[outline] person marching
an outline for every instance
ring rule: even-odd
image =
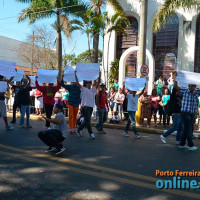
[[[9,123],[16,123],[16,112],[17,108],[19,108],[21,112],[21,106],[18,93],[19,93],[20,88],[21,86],[21,82],[19,81],[15,83],[17,84],[15,85],[10,84],[12,85],[12,90],[14,94],[14,98],[13,109],[13,118],[11,122]]]
[[[79,108],[80,100],[80,92],[81,94],[80,88],[75,82],[71,82],[71,85],[68,85],[64,84],[64,82],[62,78],[61,85],[62,87],[69,91],[68,107],[69,109],[69,129],[72,134],[76,132],[76,126],[77,116]]]
[[[39,85],[37,80],[37,76],[36,75],[36,80],[35,85],[36,83],[36,88],[41,92],[43,93],[43,101],[46,114],[46,117],[49,119],[51,119],[52,111],[53,111],[53,107],[55,103],[54,96],[55,98],[55,93],[61,88],[60,83],[60,82],[57,78],[57,86],[53,86],[55,85],[53,83],[49,83],[48,86],[41,86]],[[46,120],[46,125],[45,125],[49,130],[50,128],[50,121],[48,120]]]
[[[21,111],[20,122],[18,127],[21,128],[25,128],[24,123],[24,118],[26,112],[26,128],[32,128],[32,125],[31,127],[29,123],[30,115],[30,105],[31,101],[30,96],[30,92],[32,89],[30,86],[31,80],[29,79],[31,78],[27,76],[27,79],[23,79],[21,82],[21,86],[19,91],[18,94],[19,101],[21,105]]]
[[[93,109],[95,102],[95,96],[97,91],[97,87],[99,86],[101,78],[101,72],[99,72],[99,77],[97,83],[91,89],[92,83],[92,81],[85,81],[86,85],[86,87],[83,86],[79,83],[78,78],[75,71],[76,84],[80,87],[82,93],[81,106],[83,109],[85,119],[83,124],[77,129],[77,132],[78,136],[82,136],[82,131],[85,126],[87,126],[88,132],[90,136],[90,139],[95,139],[95,136],[92,130],[91,125],[91,117],[93,110]]]
[[[50,122],[54,124],[54,129],[47,130],[45,131],[41,131],[38,133],[38,137],[49,147],[47,150],[47,152],[52,152],[56,150],[57,150],[56,155],[58,155],[65,151],[65,146],[64,148],[62,142],[65,140],[67,131],[67,125],[65,117],[62,111],[63,111],[63,106],[59,104],[56,104],[54,109],[54,113],[56,114],[55,118],[53,119],[48,118],[42,115],[42,116],[45,120]]]
[[[188,84],[189,88],[187,90],[181,89],[180,92],[182,95],[181,114],[182,121],[184,126],[183,132],[181,137],[181,141],[179,147],[181,149],[185,148],[191,151],[195,151],[199,148],[195,146],[192,140],[193,131],[193,127],[194,113],[198,112],[198,99],[200,91],[196,91],[196,85],[194,84]],[[186,144],[186,138],[188,142],[188,147]]]
[[[8,130],[9,130],[13,129],[14,128],[8,125],[7,114],[6,110],[5,97],[5,93],[7,92],[0,92],[0,118],[3,117],[6,127],[4,127]],[[11,82],[14,77],[12,77],[8,80],[4,80],[4,77],[0,75],[0,81],[6,81],[7,83],[7,84]]]
[[[96,96],[96,103],[98,111],[99,116],[99,120],[97,124],[96,125],[96,129],[100,132],[98,133],[105,134],[107,133],[103,130],[103,125],[107,120],[107,116],[109,111],[108,100],[108,95],[106,91],[105,92],[106,88],[104,83],[100,83],[100,90]]]
[[[136,91],[129,91],[129,93],[127,93],[127,97],[128,101],[127,110],[129,115],[129,119],[126,126],[124,134],[124,137],[129,137],[128,131],[129,129],[130,124],[132,123],[133,127],[133,130],[135,134],[136,139],[139,139],[140,137],[140,136],[137,132],[135,118],[135,114],[138,109],[138,100],[140,96],[144,93],[145,87],[141,92],[140,94],[136,94]]]

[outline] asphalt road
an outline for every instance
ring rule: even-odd
[[[200,170],[200,152],[190,152],[186,150],[179,150],[175,144],[175,136],[170,136],[167,138],[168,144],[162,144],[159,135],[155,134],[141,133],[141,139],[135,139],[132,131],[129,138],[124,138],[122,130],[112,129],[106,129],[107,135],[100,135],[94,131],[97,139],[90,141],[86,129],[82,138],[78,138],[77,135],[68,135],[64,143],[66,150],[60,157],[56,156],[52,153],[44,153],[47,148],[38,138],[37,133],[44,128],[44,122],[40,121],[31,121],[32,129],[19,129],[16,124],[13,131],[4,130],[4,123],[0,118],[0,200],[93,200],[163,200],[170,199],[181,200],[200,199],[199,190],[156,189],[156,181],[159,179],[172,179],[172,177],[156,177],[155,173],[157,169],[161,171],[168,170],[173,171],[178,169],[183,171]],[[200,177],[183,177],[183,179],[198,180],[200,181]],[[198,140],[195,140],[195,145],[200,147]]]

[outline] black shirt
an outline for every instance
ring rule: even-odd
[[[4,94],[6,93],[0,93],[0,100],[5,100]]]
[[[30,91],[33,89],[30,87],[24,88],[24,86],[21,86],[19,91],[18,92],[17,96],[18,96],[17,98],[20,104],[23,105],[30,105]]]
[[[14,95],[15,93],[14,99],[15,103],[18,103],[18,93],[20,90],[20,86],[17,86],[13,85],[12,88],[14,91]]]

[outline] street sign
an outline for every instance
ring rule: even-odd
[[[144,76],[148,76],[149,72],[149,68],[145,63],[143,66],[142,64],[140,71],[143,77]]]

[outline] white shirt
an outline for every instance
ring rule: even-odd
[[[87,107],[91,107],[93,108],[95,104],[95,96],[97,92],[97,91],[96,87],[94,87],[90,89],[87,88],[83,86],[81,88],[82,95],[81,104],[82,107],[87,106]]]
[[[136,94],[134,97],[132,94],[127,93],[128,104],[127,107],[127,111],[137,111],[138,109],[138,100],[140,96],[138,95],[140,94]]]

